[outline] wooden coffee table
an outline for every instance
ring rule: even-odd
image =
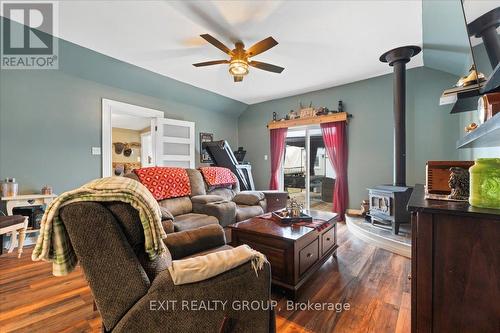
[[[319,269],[324,262],[328,260],[331,255],[336,255],[337,246],[337,232],[336,228],[337,214],[328,212],[310,210],[304,212],[317,220],[323,220],[328,222],[321,230],[305,226],[286,225],[270,219],[270,213],[239,222],[228,226],[231,230],[232,245],[246,244],[265,255],[271,265],[272,283],[287,290],[292,298],[296,298],[298,289],[306,282],[309,277]]]

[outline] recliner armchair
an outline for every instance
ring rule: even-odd
[[[264,306],[257,310],[246,309],[239,311],[230,305],[243,301],[257,301],[264,305],[270,302],[270,267],[267,262],[257,277],[249,262],[231,270],[204,281],[182,285],[174,285],[168,269],[173,256],[175,259],[228,248],[226,244],[222,228],[218,225],[210,225],[199,229],[169,234],[165,242],[171,251],[160,256],[155,261],[149,261],[144,250],[144,235],[137,211],[128,204],[117,202],[108,203],[88,202],[81,202],[68,205],[60,209],[60,217],[66,228],[71,243],[91,289],[102,318],[105,331],[114,332],[217,332],[228,318],[234,324],[232,332],[274,332],[274,312]],[[220,307],[214,310],[196,310],[194,305],[202,302],[227,301],[225,308]]]

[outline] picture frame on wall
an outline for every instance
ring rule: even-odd
[[[200,163],[212,163],[210,156],[206,150],[207,149],[203,149],[203,143],[206,142],[212,142],[213,140],[213,133],[200,133]]]

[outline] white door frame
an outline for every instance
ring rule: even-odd
[[[131,104],[103,98],[102,101],[102,141],[101,145],[102,149],[102,169],[101,171],[102,177],[108,177],[112,175],[112,122],[111,117],[113,113],[118,114],[123,114],[140,117],[155,118],[164,118],[164,112]]]

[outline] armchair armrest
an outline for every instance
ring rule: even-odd
[[[236,205],[234,202],[226,201],[218,201],[205,204],[193,202],[193,212],[207,215],[216,217],[218,220],[220,225],[224,227],[235,222],[236,214]]]
[[[214,225],[209,225],[195,229],[172,233],[167,235],[167,236],[163,241],[171,253],[172,259],[177,260],[193,254],[221,246],[226,245],[226,240],[223,228],[219,225],[213,224]]]
[[[191,198],[192,203],[202,204],[206,204],[216,202],[224,201],[224,198],[218,195],[198,195],[191,197]]]
[[[238,204],[251,206],[256,205],[258,205],[261,201],[265,199],[265,197],[263,193],[259,191],[242,191],[240,192],[234,196],[233,201]]]
[[[195,283],[175,286],[168,270],[161,272],[153,282],[147,294],[142,297],[126,314],[114,328],[112,332],[218,332],[225,317],[229,317],[234,324],[234,331],[241,332],[267,333],[271,331],[274,318],[272,308],[274,304],[270,299],[270,286],[271,280],[269,263],[265,263],[263,269],[259,271],[257,277],[249,262],[248,262],[231,270],[209,279]],[[247,305],[251,303],[259,305],[255,308],[244,307],[245,301]],[[211,305],[210,309],[199,307]]]

